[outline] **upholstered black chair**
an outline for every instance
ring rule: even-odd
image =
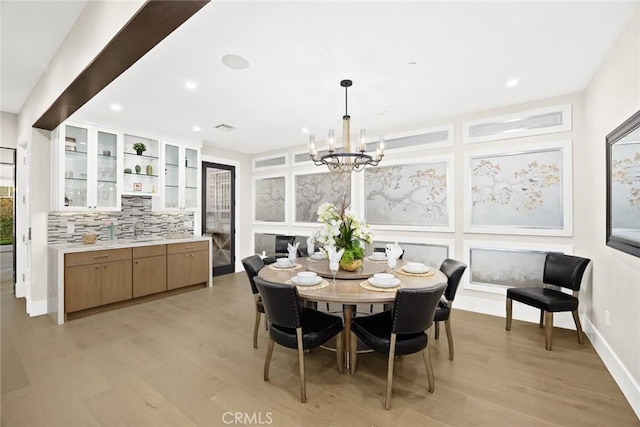
[[[300,396],[302,404],[306,402],[306,389],[304,359],[304,350],[316,348],[335,336],[336,340],[336,350],[338,371],[342,373],[343,369],[343,358],[342,339],[343,323],[340,317],[304,307],[298,296],[297,288],[292,285],[271,282],[256,276],[255,283],[262,297],[267,319],[270,323],[269,330],[269,344],[264,367],[264,380],[268,382],[270,362],[275,342],[285,347],[297,350],[298,355],[300,378]]]
[[[261,313],[265,313],[263,303],[258,290],[255,284],[254,278],[264,266],[264,264],[260,256],[254,255],[249,257],[242,259],[242,263],[247,274],[255,302],[255,310],[256,308],[253,336],[253,348],[257,348],[257,338],[259,326],[261,318]]]
[[[456,260],[447,258],[442,263],[439,270],[444,273],[448,279],[447,286],[444,292],[444,300],[441,298],[435,313],[435,329],[434,338],[439,340],[439,322],[444,321],[447,336],[449,351],[449,360],[454,360],[454,346],[451,328],[451,315],[453,302],[461,279],[464,272],[467,267],[466,264]]]
[[[352,319],[352,325],[351,348],[356,350],[358,338],[371,348],[376,351],[388,354],[388,367],[385,400],[385,410],[390,408],[395,356],[405,355],[422,351],[428,378],[428,389],[431,394],[434,390],[433,370],[429,351],[427,329],[433,324],[436,307],[446,287],[444,283],[432,288],[418,288],[398,289],[392,310],[368,316]],[[357,366],[357,352],[353,351],[351,355],[351,369],[354,374]]]
[[[571,311],[576,326],[579,344],[584,344],[583,333],[578,312],[578,295],[584,273],[591,259],[561,254],[550,253],[546,255],[543,274],[544,287],[536,287],[508,288],[506,296],[506,330],[510,331],[512,322],[512,301],[514,300],[541,310],[540,317],[540,327],[545,327],[545,348],[550,351],[552,347],[553,313]],[[557,290],[548,288],[546,285],[552,285],[573,290],[573,296]]]

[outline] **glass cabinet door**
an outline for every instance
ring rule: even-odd
[[[194,209],[198,207],[198,152],[194,149],[185,148],[185,196],[184,207],[187,209]]]
[[[165,146],[165,183],[164,187],[165,208],[179,208],[179,171],[180,167],[179,160],[179,147],[167,144]]]
[[[69,207],[87,207],[88,180],[87,178],[88,168],[88,129],[69,125],[65,125],[64,175],[64,206]]]
[[[117,143],[117,135],[115,134],[102,131],[98,131],[97,136],[97,183],[96,202],[97,206],[101,208],[117,206],[117,174],[118,170],[117,165],[118,148]]]

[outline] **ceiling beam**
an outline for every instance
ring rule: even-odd
[[[209,2],[211,0],[149,0],[140,9],[101,51],[94,59],[71,83],[33,125],[33,127],[49,130],[53,130],[148,52]]]

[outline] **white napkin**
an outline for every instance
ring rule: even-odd
[[[400,245],[396,242],[393,244],[387,244],[386,247],[385,252],[387,256],[388,259],[398,260],[403,253],[403,250]]]
[[[326,245],[323,249],[327,252],[329,259],[329,264],[330,270],[338,270],[339,266],[339,262],[344,254],[344,248],[342,248],[337,252],[335,246]]]
[[[287,247],[288,253],[288,259],[294,264],[297,258],[297,249],[299,245],[300,242],[296,242],[293,246],[289,242]]]
[[[313,243],[314,242],[313,237],[314,236],[312,236],[307,239],[307,252],[309,256],[311,256],[313,255],[315,251]]]

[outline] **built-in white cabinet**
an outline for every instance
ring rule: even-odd
[[[131,135],[124,133],[123,156],[123,189],[122,194],[127,195],[144,195],[159,196],[159,175],[161,168],[160,158],[161,148],[161,144],[159,140],[145,137]],[[135,150],[141,144],[145,150]]]
[[[186,210],[195,211],[199,208],[201,171],[200,148],[163,141],[161,159],[164,170],[160,177],[161,187],[160,197],[153,201],[155,210]]]
[[[83,210],[98,211],[119,211],[121,204],[120,199],[119,172],[122,168],[122,133],[84,124],[68,122],[59,126],[53,133],[52,157],[53,161],[52,168],[51,208],[55,211],[76,211]]]

